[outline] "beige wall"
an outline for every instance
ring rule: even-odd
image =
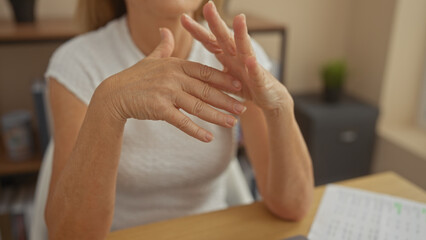
[[[374,160],[372,167],[372,171],[374,172],[393,171],[421,187],[426,190],[426,177],[425,175],[426,163],[425,159],[417,155],[398,145],[393,142],[383,138],[379,138],[376,143],[375,149],[376,148]]]
[[[291,92],[295,93],[304,92],[309,92],[319,90],[321,86],[319,75],[319,69],[327,60],[345,57],[346,53],[346,38],[348,29],[347,27],[351,1],[347,0],[286,0],[288,1],[278,0],[261,1],[257,0],[232,0],[230,6],[231,12],[239,13],[240,12],[251,13],[285,24],[288,29],[288,35],[286,75],[286,83]],[[265,46],[267,51],[271,54],[277,48]]]
[[[396,0],[357,0],[352,2],[350,15],[350,19],[348,23],[348,33],[346,37],[346,53],[349,69],[349,75],[346,89],[350,94],[359,98],[368,103],[378,106],[381,93],[383,77],[388,55],[389,41],[391,34],[395,4]]]
[[[408,1],[398,0],[396,5],[387,57],[382,82],[382,93],[380,97],[381,114],[379,124],[379,138],[373,165],[373,171],[393,170],[422,186],[426,189],[426,177],[425,173],[426,165],[426,131],[420,129],[415,120],[419,109],[421,83],[423,79],[426,53],[426,0],[412,0]]]
[[[381,98],[382,118],[384,121],[402,124],[409,124],[414,123],[419,105],[421,83],[423,79],[425,71],[426,35],[426,0],[417,0],[403,1],[399,0],[397,5],[397,9],[393,23],[393,27],[391,39],[391,45],[389,49],[389,55],[384,77],[383,88],[383,93]]]
[[[253,13],[264,17],[287,25],[289,34],[288,44],[286,72],[287,85],[292,92],[314,91],[320,89],[320,82],[318,74],[319,68],[325,61],[335,58],[340,58],[345,56],[346,47],[347,19],[349,15],[350,0],[294,0],[290,1],[274,0],[265,1],[251,0],[232,0],[229,7],[231,12],[240,12]],[[75,7],[76,0],[38,0],[37,11],[38,18],[70,17]],[[10,17],[10,11],[5,11],[5,5],[7,0],[0,0],[0,18]],[[273,57],[277,57],[277,49],[275,44],[264,44],[268,53]],[[263,43],[267,43],[275,40],[261,38]]]

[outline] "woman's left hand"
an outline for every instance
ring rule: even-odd
[[[252,101],[264,111],[278,111],[290,106],[292,106],[292,99],[286,88],[270,73],[261,66],[257,61],[251,43],[250,37],[248,34],[245,16],[241,14],[235,17],[233,23],[234,37],[226,24],[220,16],[212,1],[205,4],[203,10],[204,16],[208,23],[211,32],[187,15],[182,16],[181,21],[186,30],[190,32],[192,36],[203,44],[210,52],[214,54],[224,67],[224,71],[229,73],[234,77],[241,80],[243,84],[242,91],[234,93],[242,97]]]

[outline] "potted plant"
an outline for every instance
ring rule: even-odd
[[[15,21],[19,23],[22,22],[34,22],[34,12],[35,0],[9,0],[10,3],[12,7],[14,13]]]
[[[331,61],[324,65],[321,72],[322,77],[324,84],[324,88],[323,97],[326,102],[334,103],[339,101],[341,97],[344,83],[346,78],[347,71],[345,62],[341,60],[334,60],[336,61]]]

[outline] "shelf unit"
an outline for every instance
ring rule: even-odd
[[[4,20],[0,20],[0,47],[6,48],[10,47],[14,48],[22,46],[26,47],[29,45],[42,47],[47,43],[55,43],[59,44],[81,33],[82,31],[75,22],[69,19],[51,19],[47,20],[43,20],[32,23],[16,23],[12,21]],[[4,148],[4,144],[0,141],[0,178],[29,174],[34,174],[39,171],[42,161],[42,154],[38,152],[31,157],[21,161],[12,161],[7,155]],[[32,107],[32,98],[27,98],[24,102],[17,104],[28,109]],[[22,89],[22,94],[27,94],[31,82],[20,85],[20,89]],[[6,102],[18,100],[23,101],[18,95],[15,99],[11,99],[12,94],[6,99],[1,99]],[[10,111],[10,108],[5,108],[4,111]],[[18,77],[17,82],[22,80]],[[6,88],[2,91],[8,91]],[[47,65],[47,59],[41,61],[46,61]],[[45,71],[43,69],[39,71]]]
[[[10,21],[4,20],[0,21],[0,44],[13,43],[27,43],[36,42],[57,41],[61,41],[69,39],[77,35],[83,31],[74,21],[66,19],[50,19],[48,20],[44,20],[38,21],[34,23],[17,23]]]
[[[36,153],[31,157],[27,159],[20,161],[15,161],[10,159],[4,152],[5,151],[1,151],[0,154],[0,177],[5,177],[15,175],[34,173],[37,173],[40,168],[42,161],[42,154],[38,153]]]

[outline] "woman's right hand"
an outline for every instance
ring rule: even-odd
[[[187,134],[205,142],[210,142],[213,138],[213,134],[196,124],[179,110],[179,108],[206,121],[225,127],[233,127],[237,121],[235,117],[217,110],[216,108],[238,115],[244,112],[245,108],[243,104],[224,93],[220,90],[235,93],[241,90],[241,82],[230,75],[210,67],[197,63],[170,57],[174,48],[174,40],[171,31],[163,27],[160,31],[162,41],[151,54],[133,66],[104,80],[96,90],[93,99],[100,101],[114,119],[125,122],[129,118],[144,120],[163,120],[175,126]]]

